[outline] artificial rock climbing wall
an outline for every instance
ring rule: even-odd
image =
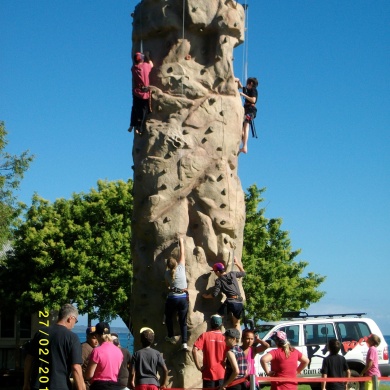
[[[156,333],[155,348],[162,352],[170,370],[171,387],[199,387],[202,378],[192,362],[191,352],[181,351],[180,331],[176,329],[177,346],[164,341],[166,334],[163,316],[167,290],[164,283],[165,261],[170,254],[178,251],[177,236],[183,234],[186,248],[186,269],[189,291],[189,307],[188,320],[190,349],[198,336],[207,329],[206,321],[216,311],[222,300],[206,300],[200,295],[214,285],[214,274],[209,271],[215,262],[222,260],[231,271],[233,264],[233,254],[241,258],[245,210],[243,190],[237,173],[238,153],[240,143],[243,113],[242,104],[234,79],[233,64],[233,48],[242,43],[244,32],[244,11],[241,5],[231,0],[143,0],[136,6],[133,16],[133,51],[149,51],[154,65],[151,75],[152,107],[142,136],[135,134],[133,147],[134,173],[134,209],[132,231],[134,278],[131,314],[137,349],[139,328],[150,326]]]

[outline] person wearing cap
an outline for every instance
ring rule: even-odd
[[[129,380],[131,368],[131,359],[132,357],[128,349],[126,348],[121,347],[119,337],[117,333],[111,333],[112,338],[113,340],[113,344],[118,347],[121,351],[123,355],[123,359],[118,376],[118,382],[121,386],[121,390],[128,390],[128,386],[130,385]]]
[[[171,256],[167,261],[167,269],[165,273],[165,278],[166,284],[169,290],[165,305],[165,321],[168,334],[165,341],[175,344],[173,318],[177,314],[181,335],[182,349],[187,350],[187,342],[188,338],[187,333],[187,319],[188,307],[187,282],[185,268],[185,250],[184,241],[181,236],[179,239],[180,252],[178,260]]]
[[[131,114],[130,126],[128,130],[130,133],[135,128],[137,134],[142,134],[144,123],[147,115],[150,110],[150,106],[149,101],[151,97],[149,87],[150,83],[149,76],[154,64],[150,59],[148,54],[147,56],[139,52],[136,52],[133,57],[134,64],[131,69],[132,75],[132,88],[133,104]]]
[[[24,370],[24,381],[23,390],[36,390],[42,388],[47,388],[51,390],[63,390],[68,389],[85,390],[85,384],[83,378],[81,366],[82,362],[81,349],[81,345],[78,336],[71,331],[78,321],[78,312],[77,308],[70,304],[65,304],[59,310],[57,323],[39,330],[29,344],[25,361]],[[44,385],[38,380],[44,375],[48,380]],[[70,379],[71,373],[73,378],[73,387]],[[46,359],[42,357],[45,354]]]
[[[218,314],[222,316],[224,315],[225,307],[227,308],[227,314],[231,313],[233,325],[236,329],[240,330],[240,320],[243,309],[243,304],[237,279],[245,276],[246,274],[241,263],[240,264],[235,256],[234,259],[234,264],[239,268],[239,272],[234,271],[226,272],[225,265],[222,263],[214,263],[212,270],[217,277],[212,293],[206,294],[202,294],[203,298],[210,299],[218,296],[222,292],[227,296],[225,301],[218,310]]]
[[[226,368],[223,382],[219,389],[220,390],[225,390],[228,386],[229,390],[246,390],[245,379],[246,374],[247,376],[247,360],[243,351],[238,345],[238,341],[240,337],[240,332],[235,328],[231,328],[224,333],[226,346],[228,347],[228,351],[226,355]]]
[[[142,348],[133,354],[131,367],[131,378],[130,385],[132,389],[139,390],[156,390],[159,388],[166,388],[167,386],[168,370],[160,352],[150,347],[154,341],[154,333],[151,328],[145,327],[140,330],[140,339]],[[160,382],[157,375],[160,370]]]
[[[197,368],[202,374],[203,388],[213,388],[218,387],[222,384],[225,372],[225,356],[228,349],[225,342],[225,338],[221,331],[222,321],[222,317],[217,314],[211,316],[210,321],[211,330],[201,334],[195,342],[192,351],[194,362]],[[198,351],[202,351],[203,355],[203,365],[199,365]]]
[[[101,322],[96,325],[95,332],[100,346],[93,349],[91,353],[89,362],[84,376],[85,380],[90,381],[90,390],[120,390],[122,388],[118,382],[118,375],[123,359],[123,355],[119,348],[114,345],[112,339],[110,332],[110,325],[106,322]]]
[[[309,359],[299,351],[291,346],[287,339],[286,333],[283,331],[277,331],[270,337],[276,344],[277,348],[269,352],[262,357],[260,361],[266,375],[270,376],[290,378],[295,377],[300,374],[303,369],[308,365]],[[297,390],[297,382],[271,382],[271,390]]]
[[[93,349],[99,345],[95,332],[97,327],[93,326],[89,326],[86,330],[86,341],[81,344],[82,352],[82,358],[83,362],[82,365],[82,369],[83,375],[84,375],[89,362],[89,358],[91,353]],[[88,381],[85,381],[86,387],[87,390],[88,390],[90,385]]]

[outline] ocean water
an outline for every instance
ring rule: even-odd
[[[133,337],[127,330],[122,328],[118,329],[112,328],[112,332],[118,334],[121,347],[126,348],[132,353],[134,352],[134,341]],[[86,340],[86,335],[85,331],[78,330],[74,330],[74,333],[76,333],[80,340],[80,342],[85,342]]]

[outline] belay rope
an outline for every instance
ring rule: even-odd
[[[248,37],[248,28],[249,24],[248,19],[248,8],[247,1],[245,0],[243,5],[242,5],[244,9],[244,37],[243,58],[243,71],[242,75],[244,83],[247,79],[248,57],[248,50],[249,46]]]
[[[182,171],[182,167],[183,149],[181,144],[178,154],[178,174],[179,184],[178,199],[177,197],[179,210],[178,217],[178,221],[179,225],[176,229],[180,232],[181,219],[183,211],[182,199],[183,201],[182,189],[184,185],[183,182]],[[182,12],[182,34],[181,51],[180,55],[183,56],[185,33],[185,6],[186,0],[183,0],[182,7],[183,7]],[[184,92],[183,77],[181,79],[181,90],[182,96],[184,96]],[[179,252],[179,256],[181,255],[180,253],[181,249],[179,240],[178,239],[177,246]]]

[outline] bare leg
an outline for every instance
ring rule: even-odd
[[[235,318],[234,314],[233,316],[232,314],[232,323],[233,327],[234,327],[241,332],[240,321],[239,319]]]
[[[246,154],[247,152],[247,147],[249,132],[249,123],[245,122],[243,126],[242,139],[242,148],[238,151]]]

